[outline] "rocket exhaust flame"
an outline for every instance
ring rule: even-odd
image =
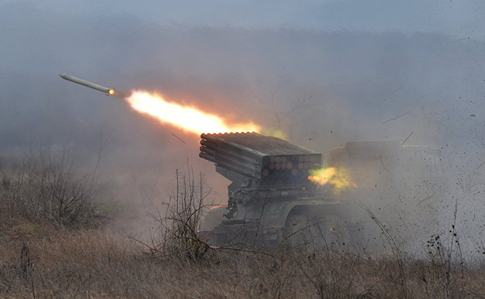
[[[350,173],[347,169],[342,167],[338,168],[332,167],[327,168],[323,168],[314,170],[310,170],[310,175],[308,179],[316,184],[323,185],[330,184],[334,186],[334,192],[338,195],[347,190],[351,188],[358,187],[352,180]]]
[[[130,93],[122,92],[78,78],[63,73],[58,76],[68,81],[100,91],[107,95],[125,99],[131,106],[135,110],[141,113],[149,115],[157,119],[162,123],[172,125],[186,131],[198,134],[207,133],[251,132],[260,132],[261,127],[251,122],[242,124],[229,124],[222,118],[216,115],[204,112],[196,108],[171,102],[166,101],[160,96],[156,94],[143,91],[134,91]]]
[[[199,134],[204,133],[209,133],[250,132],[254,131],[259,132],[261,127],[251,122],[239,124],[229,124],[222,118],[214,114],[204,112],[196,108],[164,100],[162,96],[156,94],[143,91],[133,91],[131,95],[125,99],[131,106],[136,111],[153,117],[164,124],[169,124],[188,132]]]

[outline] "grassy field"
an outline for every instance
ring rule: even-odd
[[[20,169],[1,184],[0,191],[0,298],[7,298],[485,298],[485,270],[478,266],[469,269],[454,258],[459,247],[446,248],[438,238],[430,241],[429,257],[419,260],[406,256],[394,247],[391,254],[369,255],[327,250],[298,250],[294,248],[280,248],[268,252],[250,248],[210,248],[193,233],[200,220],[204,195],[202,191],[203,178],[177,177],[177,194],[168,202],[168,214],[160,220],[157,238],[147,241],[130,238],[111,229],[109,220],[96,207],[94,180],[84,175],[78,177],[70,162],[63,166],[50,160],[49,164],[41,163],[21,163],[30,167]]]

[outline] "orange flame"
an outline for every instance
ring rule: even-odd
[[[134,91],[126,100],[131,106],[135,110],[141,113],[149,115],[157,119],[163,124],[169,124],[186,131],[198,134],[205,133],[217,133],[240,132],[245,132],[252,131],[259,132],[261,127],[251,122],[244,124],[229,124],[222,118],[216,115],[204,112],[196,108],[171,102],[164,100],[162,96],[156,94],[143,91]]]
[[[357,186],[352,180],[351,176],[348,170],[342,167],[340,168],[331,167],[327,168],[323,168],[314,170],[310,170],[310,175],[308,179],[313,182],[320,185],[332,184],[335,188],[334,191],[336,194],[340,194],[350,188]]]

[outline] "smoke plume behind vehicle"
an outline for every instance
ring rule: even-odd
[[[120,101],[99,101],[99,95],[86,89],[74,93],[56,75],[61,72],[73,73],[96,82],[108,82],[127,90],[138,88],[161,92],[169,99],[221,115],[232,124],[251,119],[263,127],[283,131],[291,142],[322,153],[325,159],[332,148],[341,147],[348,141],[380,141],[397,140],[405,145],[427,145],[439,150],[438,164],[446,166],[441,175],[423,177],[425,164],[409,166],[404,164],[380,174],[388,184],[401,186],[387,189],[367,202],[377,216],[387,221],[389,210],[402,215],[401,228],[390,227],[398,232],[423,230],[422,237],[448,231],[456,215],[456,225],[470,253],[476,244],[481,246],[483,220],[483,192],[484,150],[485,80],[483,76],[485,43],[478,39],[459,39],[439,33],[430,33],[319,31],[292,29],[255,29],[163,26],[125,16],[91,16],[88,23],[51,12],[9,4],[0,9],[0,35],[2,39],[0,62],[0,153],[7,154],[28,147],[32,139],[51,147],[70,141],[89,152],[95,152],[101,139],[106,141],[101,168],[103,174],[113,186],[110,196],[142,211],[133,222],[149,218],[145,215],[170,192],[175,168],[187,169],[187,159],[194,169],[205,172],[211,180],[213,191],[211,199],[217,203],[224,202],[226,181],[215,174],[213,166],[198,160],[198,136],[170,127],[161,126],[157,120],[141,117]],[[418,239],[412,247],[416,248],[427,240]],[[438,224],[430,229],[427,220]]]

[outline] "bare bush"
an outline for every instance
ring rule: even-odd
[[[159,225],[157,229],[152,236],[149,244],[136,240],[144,245],[149,249],[151,254],[161,257],[173,257],[185,259],[196,262],[203,258],[207,251],[212,247],[200,237],[197,232],[205,210],[204,200],[210,192],[208,188],[203,174],[200,172],[198,177],[195,176],[193,170],[189,167],[188,175],[183,175],[176,169],[176,187],[173,196],[170,196],[166,206],[165,213],[158,213],[155,217]]]
[[[393,256],[383,256],[371,259],[346,253],[318,251],[313,254],[303,253],[290,255],[280,252],[270,255],[244,251],[220,251],[195,263],[181,263],[179,258],[162,259],[144,254],[125,238],[109,231],[97,230],[54,230],[49,238],[30,238],[26,246],[23,241],[9,243],[0,241],[0,298],[98,298],[102,297],[117,298],[454,298],[483,298],[485,294],[483,283],[484,269],[464,270],[453,266],[450,270],[453,281],[445,294],[443,278],[432,264],[424,261],[405,262],[402,269],[407,278],[406,292],[399,286],[401,279]]]
[[[278,250],[267,252],[232,247],[212,248],[197,236],[197,229],[204,210],[204,200],[207,196],[204,176],[181,175],[177,171],[175,192],[167,204],[166,213],[158,216],[159,222],[158,239],[154,238],[142,247],[113,232],[99,229],[83,229],[79,230],[53,229],[46,234],[23,235],[18,239],[0,237],[0,298],[63,298],[67,297],[156,298],[423,298],[481,298],[485,296],[483,284],[484,269],[466,269],[463,265],[451,263],[450,258],[460,249],[453,229],[451,243],[441,242],[430,243],[430,260],[406,260],[395,245],[391,254],[372,257],[331,250]],[[151,254],[146,254],[146,247]]]
[[[2,185],[0,189],[0,211],[6,217],[17,218],[36,223],[49,223],[69,227],[93,224],[97,216],[95,209],[95,200],[97,193],[96,171],[93,170],[83,174],[79,170],[74,149],[65,146],[57,150],[46,150],[40,149],[36,151],[31,149],[23,156],[17,159],[12,168],[4,172]]]

